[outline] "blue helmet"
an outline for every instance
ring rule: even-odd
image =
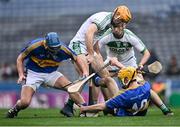
[[[45,37],[46,41],[46,45],[50,48],[54,48],[62,46],[61,45],[61,43],[59,39],[59,35],[55,32],[51,32],[47,33],[47,35]]]

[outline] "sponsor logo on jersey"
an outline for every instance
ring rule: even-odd
[[[125,53],[127,51],[132,48],[132,45],[128,42],[114,41],[112,41],[107,44],[107,45],[111,51],[116,53],[121,54]]]

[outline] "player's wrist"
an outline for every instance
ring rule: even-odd
[[[144,66],[144,65],[140,63],[138,66],[138,67],[143,68]]]
[[[137,71],[138,73],[142,73],[143,67],[144,67],[143,64],[140,63],[138,66]]]

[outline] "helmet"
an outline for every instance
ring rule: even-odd
[[[133,81],[137,80],[135,79],[137,75],[136,68],[129,66],[130,67],[126,67],[122,69],[118,72],[118,79],[122,82],[123,88],[128,88],[130,83]]]
[[[111,20],[119,20],[123,22],[128,23],[131,19],[132,18],[130,10],[127,8],[129,7],[127,7],[123,5],[124,6],[118,6],[114,11],[113,15],[113,19]]]
[[[61,47],[61,42],[59,41],[59,37],[57,33],[55,32],[51,32],[47,33],[46,37],[45,35],[46,45],[50,51],[54,51],[59,50],[60,45]]]

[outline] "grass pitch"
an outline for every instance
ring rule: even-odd
[[[78,117],[78,112],[76,112],[76,117],[70,118],[64,117],[63,115],[59,114],[59,109],[32,109],[28,108],[28,109],[21,111],[18,115],[18,117],[11,119],[4,118],[4,115],[7,111],[7,109],[0,109],[0,125],[3,126],[134,126],[132,125],[139,126],[180,126],[180,108],[174,108],[172,109],[175,114],[174,116],[164,116],[159,109],[155,108],[149,108],[147,116],[143,117],[120,117],[104,116],[101,112],[99,117],[94,118],[90,118],[84,117],[82,118]]]

